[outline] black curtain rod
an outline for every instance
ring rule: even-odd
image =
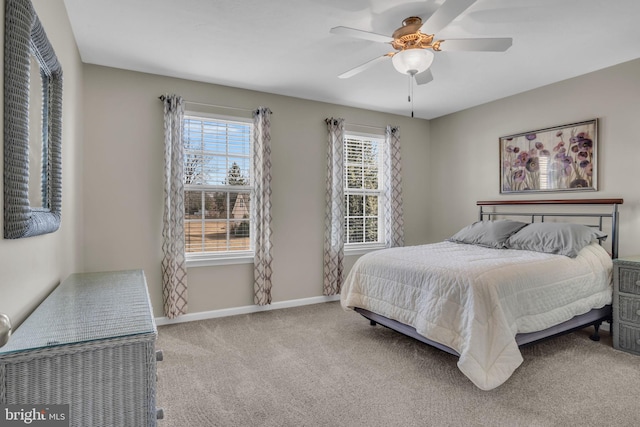
[[[214,104],[204,103],[186,100],[184,100],[184,102],[189,104],[205,106],[212,107],[227,109],[243,111],[249,112],[253,112],[257,110],[255,109],[251,109],[236,107]],[[161,101],[163,101],[166,99],[165,95],[158,96]],[[270,113],[273,114],[273,112]]]

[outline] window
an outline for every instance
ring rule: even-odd
[[[252,122],[239,119],[229,120],[214,116],[192,115],[186,113],[184,119],[184,155],[185,251],[188,259],[204,258],[211,259],[235,256],[253,256],[251,207],[252,147]]]
[[[346,134],[344,142],[344,186],[345,208],[345,231],[344,240],[346,249],[377,247],[384,244],[383,227],[383,172],[382,151],[384,140],[381,136],[371,136]]]

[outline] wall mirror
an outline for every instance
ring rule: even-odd
[[[4,238],[11,239],[33,236],[54,232],[59,228],[61,216],[61,190],[62,80],[62,68],[49,41],[30,0],[6,0],[5,17],[4,86]]]

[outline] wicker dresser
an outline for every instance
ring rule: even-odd
[[[0,349],[0,404],[69,404],[70,425],[81,427],[96,426],[131,427],[156,425],[155,393],[156,389],[156,363],[155,344],[157,332],[151,309],[144,273],[140,270],[82,274],[73,274],[57,287],[12,335],[7,345]]]
[[[613,342],[615,348],[621,350],[640,355],[640,256],[635,257],[621,258],[614,260],[613,326]]]

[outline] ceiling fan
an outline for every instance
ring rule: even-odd
[[[404,19],[401,26],[390,36],[375,33],[342,26],[331,28],[330,33],[390,44],[396,50],[366,62],[339,75],[338,78],[349,78],[390,57],[395,69],[401,73],[407,74],[419,84],[425,84],[434,79],[429,68],[434,60],[434,51],[487,51],[502,52],[507,50],[512,44],[512,38],[445,39],[441,40],[435,39],[435,34],[444,28],[458,16],[478,0],[446,0],[435,12],[424,21],[420,17],[412,16]],[[430,34],[421,32],[423,26]]]

